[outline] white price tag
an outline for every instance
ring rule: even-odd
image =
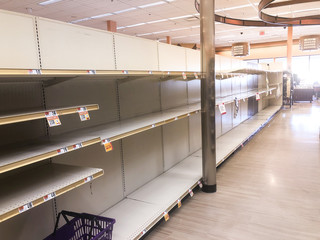
[[[151,128],[155,128],[155,124],[152,124]]]
[[[167,72],[167,75],[170,75],[170,72]]]
[[[127,70],[123,70],[122,73],[124,74],[128,74],[128,71]]]
[[[32,202],[28,203],[26,205],[19,207],[19,213],[22,213],[32,208],[33,206]]]
[[[187,78],[187,76],[185,72],[183,72],[182,75],[184,80],[188,79]]]
[[[256,93],[256,99],[258,102],[261,98],[260,99],[260,94],[258,93]]]
[[[30,75],[41,75],[42,74],[41,70],[36,69],[32,69],[28,71]]]
[[[197,80],[198,79],[198,75],[195,71],[194,76]]]
[[[53,192],[49,194],[43,197],[43,198],[45,202],[50,200],[56,197],[56,193],[54,192]]]
[[[191,190],[193,189],[189,189],[188,191],[191,197],[195,196],[194,195],[193,191]]]
[[[86,107],[81,107],[77,109],[77,111],[79,114],[80,120],[83,121],[90,120],[90,117]]]
[[[224,103],[220,104],[219,105],[219,110],[222,116],[223,115],[227,113],[226,110]]]
[[[176,116],[174,120],[178,120],[178,116],[177,118]]]
[[[87,70],[87,73],[90,74],[96,74],[96,70]]]
[[[93,176],[90,176],[84,179],[85,184],[86,183],[89,182],[93,180]]]
[[[58,115],[56,111],[53,111],[49,112],[45,112],[45,116],[47,120],[50,127],[58,126],[61,125],[61,122]]]
[[[74,145],[73,146],[74,151],[75,150],[83,147],[82,143],[78,143]]]
[[[198,184],[201,189],[203,186],[202,182],[200,181],[198,181]]]
[[[149,74],[153,74],[153,72],[152,71],[148,71]]]
[[[58,154],[62,154],[68,152],[68,151],[67,147],[63,147],[65,148],[58,149],[57,152]]]

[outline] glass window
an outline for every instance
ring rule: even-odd
[[[320,83],[320,55],[316,55],[314,56],[310,56],[310,79],[313,81],[311,82],[316,82]]]
[[[269,58],[267,59],[259,59],[259,63],[263,63],[267,64],[275,62],[274,61],[274,59],[273,58]]]
[[[287,69],[287,58],[276,58],[276,62],[281,62],[283,65],[283,69]]]
[[[292,72],[298,75],[299,78],[303,81],[307,83],[312,82],[311,78],[310,80],[309,63],[309,56],[300,56],[298,57],[293,57],[292,60]]]

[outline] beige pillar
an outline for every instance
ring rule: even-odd
[[[292,68],[292,54],[293,38],[293,27],[291,26],[288,27],[287,45],[287,69],[290,71]]]
[[[166,36],[166,40],[167,44],[172,44],[171,39],[171,37],[170,36]]]

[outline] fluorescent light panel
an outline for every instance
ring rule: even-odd
[[[152,3],[139,6],[137,7],[140,8],[145,8],[161,5],[167,3],[163,1],[158,1],[160,2],[156,2]]]
[[[43,6],[55,3],[62,1],[63,0],[49,0],[42,2],[38,3],[38,4]]]

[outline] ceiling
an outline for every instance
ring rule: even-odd
[[[171,36],[173,43],[200,43],[200,26],[199,15],[194,6],[194,0],[47,0],[0,0],[0,8],[7,10],[35,15],[80,25],[106,30],[107,27],[106,20],[112,20],[117,22],[118,32],[122,33],[165,42],[166,36]],[[287,30],[282,27],[270,27],[266,28],[254,27],[241,27],[216,23],[216,46],[229,46],[234,42],[247,41],[254,43],[267,42],[285,40],[287,36]],[[258,20],[258,11],[257,6],[261,0],[215,0],[216,13],[220,15],[236,18]],[[320,2],[314,2],[301,4],[289,7],[282,7],[269,9],[265,13],[276,15],[283,17],[294,17],[320,14]],[[298,38],[303,35],[314,34],[320,34],[320,26],[306,26],[302,27],[294,27],[294,38]]]

